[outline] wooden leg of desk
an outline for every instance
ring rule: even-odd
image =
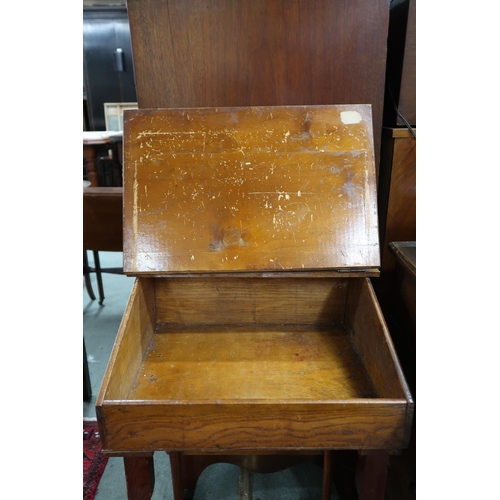
[[[173,493],[174,500],[183,500],[182,470],[181,469],[181,452],[169,452],[172,479]]]
[[[125,473],[127,488],[127,494],[128,500],[150,500],[153,492],[155,480],[154,471],[153,456],[128,456],[124,458]]]
[[[383,500],[384,498],[389,456],[384,450],[368,452],[367,454],[359,454],[358,459],[356,483],[359,496],[359,500]]]

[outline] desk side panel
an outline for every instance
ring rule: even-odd
[[[413,421],[414,403],[402,370],[401,366],[379,304],[369,278],[352,279],[349,284],[346,314],[346,326],[354,346],[362,361],[378,394],[382,398],[401,398],[407,401],[406,439],[409,439],[409,435]]]
[[[148,347],[154,334],[156,323],[156,310],[154,296],[154,279],[146,278],[138,278],[134,284],[115,342],[96,403],[97,418],[99,422],[101,435],[105,436],[106,422],[102,410],[103,400],[122,400],[126,398],[134,381]]]

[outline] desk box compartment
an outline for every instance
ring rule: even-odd
[[[370,283],[367,278],[191,278],[142,278],[136,280],[103,385],[104,391],[98,408],[103,448],[109,451],[122,452],[153,450],[202,450],[207,451],[272,449],[400,448],[405,446],[407,421],[410,416],[408,396],[393,348]]]
[[[137,454],[160,450],[199,453],[244,453],[286,450],[369,449],[397,450],[406,446],[413,413],[413,403],[369,278],[378,275],[379,257],[375,175],[370,105],[322,106],[125,111],[124,135],[124,271],[136,278],[96,405],[104,452],[117,455]]]

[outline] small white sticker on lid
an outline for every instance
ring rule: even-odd
[[[344,111],[340,113],[342,123],[347,124],[356,124],[361,122],[362,118],[360,114],[356,111]]]

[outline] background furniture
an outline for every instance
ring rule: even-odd
[[[122,186],[122,133],[118,132],[101,132],[83,131],[83,154],[84,178],[90,182],[92,187],[118,187]]]
[[[222,106],[334,104],[372,104],[373,113],[375,155],[378,159],[381,137],[389,12],[389,0],[362,0],[355,2],[347,0],[272,0],[169,0],[129,0],[127,4],[134,61],[138,108],[152,108]]]
[[[381,236],[381,255],[382,261],[380,278],[374,279],[374,285],[411,390],[414,397],[416,388],[415,312],[416,302],[411,306],[401,300],[401,253],[394,251],[399,242],[415,242],[416,238],[416,0],[391,0],[390,7],[386,81],[379,182],[379,213]],[[414,500],[416,495],[416,448],[414,423],[410,444],[400,457],[391,457],[391,466],[388,478],[387,500]],[[407,314],[409,306],[413,311],[413,321],[394,321]],[[405,250],[411,249],[405,244]]]
[[[104,102],[136,102],[136,98],[133,63],[131,49],[129,23],[125,6],[84,6],[83,13],[84,114],[87,120],[87,128],[91,131],[99,131],[106,130],[105,123]]]
[[[123,131],[123,111],[130,109],[137,109],[138,106],[137,103],[128,103],[115,102],[111,103],[104,103],[105,117],[106,131]]]
[[[83,189],[83,265],[85,281],[88,293],[92,300],[96,300],[88,276],[95,271],[99,290],[99,303],[102,304],[104,297],[104,291],[102,281],[102,273],[112,273],[119,274],[123,273],[123,268],[100,268],[98,251],[123,251],[123,188],[98,188],[91,187]],[[93,251],[94,259],[94,268],[88,266],[87,251]]]
[[[389,249],[395,260],[395,268],[390,286],[389,304],[385,316],[390,329],[392,338],[404,371],[409,386],[416,404],[416,241],[411,241],[389,242]],[[391,466],[388,479],[387,500],[416,500],[416,413],[415,411],[413,426],[408,448],[402,451],[400,456],[392,457]]]
[[[392,0],[390,6],[390,16],[388,40],[387,70],[386,83],[386,95],[384,109],[384,126],[391,127],[409,126],[416,127],[416,0]]]
[[[381,153],[378,200],[381,244],[381,276],[376,281],[375,286],[384,314],[389,311],[390,289],[396,264],[396,258],[389,248],[390,243],[396,241],[416,241],[416,140],[407,128],[384,128]]]

